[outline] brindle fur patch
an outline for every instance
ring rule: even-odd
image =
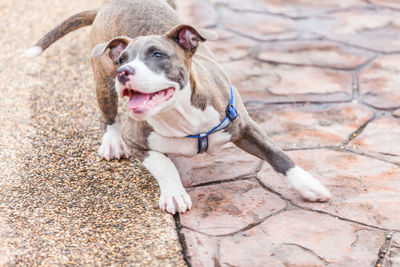
[[[39,46],[44,50],[50,46],[53,43],[65,35],[79,28],[90,25],[92,24],[98,12],[97,8],[96,10],[92,10],[79,13],[70,17],[56,27],[41,38],[36,44],[36,46]]]

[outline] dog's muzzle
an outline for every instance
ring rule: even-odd
[[[123,66],[119,68],[118,68],[116,76],[117,76],[119,82],[123,85],[125,85],[126,82],[129,81],[129,76],[135,74],[135,70],[132,67],[128,66]]]

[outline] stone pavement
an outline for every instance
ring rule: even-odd
[[[0,7],[4,21],[0,26],[2,45],[0,80],[0,120],[2,127],[0,138],[0,256],[0,266],[110,265],[181,266],[374,266],[377,262],[386,266],[400,266],[400,24],[400,2],[393,0],[354,0],[330,1],[308,0],[178,0],[178,11],[188,23],[216,30],[221,38],[209,44],[241,93],[251,115],[277,143],[281,145],[298,164],[318,178],[331,190],[333,197],[328,203],[307,203],[288,188],[285,180],[273,171],[270,166],[230,145],[213,155],[201,155],[189,161],[193,168],[182,169],[182,179],[194,203],[190,212],[172,217],[159,211],[157,206],[158,189],[154,180],[134,159],[108,162],[99,160],[96,153],[100,141],[99,114],[96,104],[88,50],[88,28],[72,33],[53,46],[40,57],[28,62],[18,56],[40,36],[63,18],[108,1],[81,0],[61,1],[40,0],[36,1],[20,0],[17,5],[11,1],[3,1]]]
[[[190,212],[176,216],[180,233],[184,238],[187,261],[193,266],[373,266],[377,263],[386,266],[400,266],[400,41],[400,2],[395,0],[345,1],[293,0],[288,1],[270,0],[241,1],[237,0],[192,1],[182,0],[177,2],[179,10],[190,23],[216,30],[221,38],[209,44],[239,90],[251,115],[274,140],[283,147],[294,160],[326,185],[334,195],[328,203],[307,203],[288,187],[284,178],[274,172],[270,166],[230,145],[211,157],[201,155],[193,160],[193,170],[186,169],[182,178],[195,204]],[[380,249],[385,246],[386,236],[393,233],[387,241],[387,253],[381,253],[382,259],[378,262]]]

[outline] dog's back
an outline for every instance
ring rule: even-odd
[[[161,34],[166,33],[171,27],[180,23],[178,16],[174,10],[175,6],[172,0],[113,0],[107,5],[103,7],[99,10],[95,9],[78,13],[68,18],[55,27],[41,38],[36,44],[24,53],[24,57],[35,57],[39,55],[56,41],[71,32],[85,26],[93,25],[91,43],[91,49],[98,43],[105,42],[118,35],[125,35],[133,38],[140,35]],[[157,19],[160,15],[163,19]]]
[[[100,43],[106,42],[117,36],[128,36],[132,38],[143,35],[164,34],[170,29],[181,22],[173,8],[164,0],[114,0],[99,11],[92,25],[91,44],[91,48]]]

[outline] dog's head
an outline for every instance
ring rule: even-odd
[[[187,84],[189,80],[192,58],[196,51],[200,43],[208,39],[216,39],[216,34],[207,31],[195,29],[194,27],[187,25],[177,25],[164,35],[159,35],[141,36],[134,39],[127,37],[116,37],[108,42],[97,45],[92,52],[92,57],[99,57],[109,48],[109,56],[117,67],[116,80],[116,89],[120,97],[129,97],[128,106],[130,110],[130,115],[137,120],[145,120],[163,110],[165,110],[174,105],[181,91]]]

